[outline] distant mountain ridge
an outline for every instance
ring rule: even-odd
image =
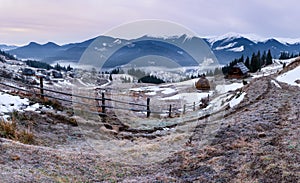
[[[203,39],[208,45],[214,53],[218,59],[219,63],[224,65],[236,58],[238,58],[242,55],[250,57],[253,52],[261,51],[261,52],[270,50],[274,58],[278,58],[281,52],[287,52],[297,54],[300,52],[300,43],[296,41],[291,41],[294,43],[289,43],[275,39],[257,40],[249,38],[249,37],[237,34],[227,34],[225,35],[216,37],[204,38]],[[28,45],[7,50],[10,54],[15,55],[19,58],[24,59],[34,59],[50,63],[60,60],[78,62],[82,54],[86,49],[96,38],[94,38],[78,43],[73,43],[60,46],[55,43],[51,42],[44,44],[40,44],[33,42],[29,43]],[[146,36],[131,40],[116,38],[105,36],[101,36],[102,48],[98,49],[104,49],[118,45],[126,45],[133,41],[142,40],[148,37]],[[188,38],[184,36],[173,37],[167,38],[175,42],[184,41],[184,44],[188,44],[195,49],[198,49],[194,41],[197,39],[202,39],[196,37]],[[162,42],[167,39],[158,37],[154,39]]]
[[[0,44],[0,50],[5,51],[13,50],[14,49],[19,48],[17,46],[11,45]]]

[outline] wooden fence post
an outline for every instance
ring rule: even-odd
[[[187,113],[186,112],[186,104],[184,104],[183,109],[183,114]]]
[[[103,91],[102,94],[102,103],[101,107],[102,109],[102,113],[106,113],[105,104],[105,96]]]
[[[196,109],[195,102],[193,102],[193,111],[197,110]]]
[[[43,84],[43,77],[40,77],[40,93],[41,99],[44,99],[44,95]]]
[[[151,114],[150,109],[150,98],[147,98],[147,118],[151,117],[150,116],[150,112]]]
[[[169,117],[171,117],[172,105],[170,103],[169,110]]]

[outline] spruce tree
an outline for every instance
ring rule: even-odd
[[[256,68],[256,63],[257,65],[256,61],[257,62],[255,53],[253,53],[251,59],[250,71],[252,72],[256,72],[257,71]]]
[[[264,51],[262,56],[261,59],[261,65],[264,66],[266,65],[266,51]]]
[[[261,64],[262,66],[261,61],[261,55],[259,50],[256,56],[257,62],[257,66],[256,64],[257,70],[259,70],[260,72],[261,68]]]
[[[245,65],[250,71],[250,60],[248,56],[247,57],[245,61]]]
[[[272,61],[272,57],[271,52],[269,49],[267,54],[266,61],[266,65],[269,65],[273,63]]]
[[[244,62],[244,55],[243,55],[239,58],[238,62]]]

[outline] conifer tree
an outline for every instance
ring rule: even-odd
[[[245,61],[245,65],[250,71],[250,60],[248,56],[247,57]]]
[[[261,65],[264,66],[266,65],[266,51],[264,51],[262,56],[261,59]]]
[[[266,65],[269,65],[273,63],[272,61],[272,57],[271,52],[269,49],[267,54],[266,61]]]

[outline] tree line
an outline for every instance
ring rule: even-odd
[[[70,71],[74,69],[69,65],[66,67],[61,65],[57,63],[54,67],[47,63],[39,61],[33,60],[27,60],[23,62],[30,67],[44,69],[48,70],[53,69],[59,71]],[[16,58],[12,55],[4,51],[0,50],[0,55],[2,55],[7,59],[20,61],[20,60]],[[5,60],[0,57],[0,61],[4,62]]]
[[[8,53],[7,53],[4,51],[0,50],[0,55],[3,55],[6,59],[15,60],[17,59],[12,55]],[[0,56],[1,61],[5,61],[1,58]]]
[[[57,63],[54,67],[47,63],[33,60],[27,60],[25,61],[26,65],[27,65],[34,68],[46,69],[47,70],[53,69],[59,71],[70,71],[73,69],[69,64],[66,68],[66,66],[61,66],[61,65]]]
[[[300,52],[297,54],[291,53],[291,54],[288,52],[281,52],[279,58],[280,60],[284,60],[293,58],[298,57],[300,56]]]
[[[261,70],[261,68],[262,68],[273,63],[272,60],[272,55],[270,50],[267,51],[269,52],[264,51],[261,55],[261,52],[259,51],[256,53],[254,52],[251,57],[251,59],[248,55],[245,60],[243,54],[240,58],[236,59],[235,59],[225,66],[221,68],[224,75],[228,74],[228,73],[233,67],[235,65],[239,62],[243,62],[248,69],[253,73]]]

